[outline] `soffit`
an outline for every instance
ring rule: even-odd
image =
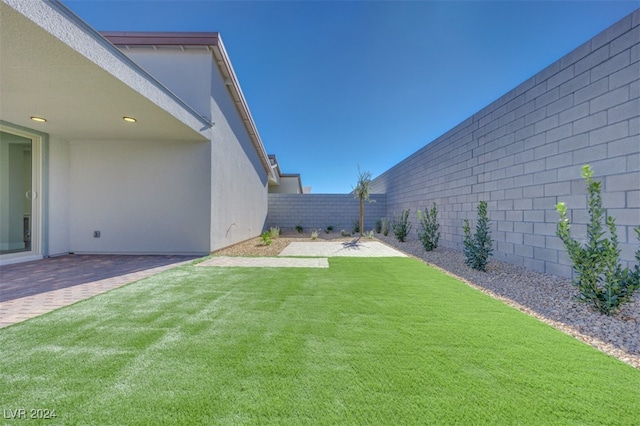
[[[10,7],[0,2],[0,120],[41,131],[70,140],[188,140],[199,141],[206,140],[199,130],[187,125],[127,84]],[[122,116],[133,116],[139,121],[135,124],[125,123]],[[31,120],[30,116],[40,116],[47,119],[47,123],[37,123]]]
[[[177,49],[184,50],[205,48],[211,51],[215,62],[221,74],[230,95],[233,101],[264,168],[268,174],[271,182],[278,182],[278,176],[272,167],[243,93],[219,34],[215,32],[100,32],[104,37],[116,46],[126,49],[133,49],[143,47],[158,49]]]

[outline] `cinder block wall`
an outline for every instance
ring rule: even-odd
[[[495,245],[494,257],[539,271],[568,277],[572,275],[571,263],[556,233],[558,217],[554,205],[564,201],[571,213],[574,235],[584,237],[587,223],[585,185],[580,175],[582,165],[590,163],[602,185],[603,205],[616,220],[623,261],[631,265],[638,243],[633,229],[640,221],[640,8],[596,36],[375,179],[372,192],[387,194],[387,215],[409,208],[415,210],[436,203],[438,207],[442,246],[462,249],[464,219],[471,219],[474,227],[478,201],[487,200]]]
[[[323,230],[330,225],[334,227],[334,232],[339,232],[343,229],[349,232],[353,231],[353,224],[355,220],[359,220],[359,201],[351,194],[284,194],[270,193],[268,196],[269,202],[266,228],[277,226],[285,230],[293,230],[297,224],[303,226],[305,234],[315,229]],[[365,202],[364,210],[365,216],[365,231],[373,230],[376,220],[386,215],[386,197],[383,193],[370,196],[371,202]]]

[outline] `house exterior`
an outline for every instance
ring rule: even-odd
[[[266,223],[268,186],[278,181],[267,155],[219,34],[215,33],[97,33],[58,1],[2,0],[0,10],[0,265],[68,253],[151,254],[202,254],[259,235]]]
[[[272,169],[274,170],[275,178],[269,182],[269,193],[277,193],[296,194],[311,193],[311,187],[303,187],[300,174],[288,174],[282,173],[276,156],[272,154],[269,157]]]

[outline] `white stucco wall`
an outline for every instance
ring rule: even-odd
[[[215,123],[210,132],[211,142],[210,161],[211,203],[208,209],[210,226],[209,249],[216,250],[259,235],[265,225],[268,207],[267,188],[267,176],[236,107],[232,100],[211,52],[201,48],[189,48],[184,51],[169,47],[161,47],[155,50],[149,47],[133,47],[121,50],[200,113]]]
[[[69,175],[70,211],[70,249],[76,253],[195,253],[200,254],[209,252],[210,160],[210,145],[206,143],[122,141],[73,141],[69,143],[70,163]],[[101,231],[101,238],[94,238],[93,231]]]
[[[274,185],[269,188],[269,193],[276,193],[297,194],[301,193],[300,181],[299,177],[285,176],[281,176],[280,179],[279,185]]]
[[[45,230],[48,234],[48,255],[54,256],[67,253],[71,251],[70,240],[70,221],[69,223],[70,211],[69,207],[70,201],[70,150],[68,141],[54,137],[49,137],[48,162],[47,175],[48,199],[47,226]]]
[[[265,225],[268,207],[267,173],[263,167],[219,72],[216,68],[212,74],[211,108],[213,120],[216,124],[212,129],[212,166],[211,171],[212,193],[211,228],[211,249],[215,250],[259,235]]]

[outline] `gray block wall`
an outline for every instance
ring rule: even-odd
[[[413,212],[434,202],[438,205],[442,245],[462,250],[463,219],[470,219],[474,227],[478,201],[487,200],[495,245],[494,257],[539,271],[568,277],[572,275],[571,263],[556,233],[558,217],[554,206],[562,200],[569,208],[574,237],[584,237],[587,223],[585,183],[580,175],[582,165],[590,164],[602,186],[603,205],[616,220],[623,261],[632,265],[638,244],[633,228],[640,223],[640,8],[585,43],[375,179],[372,186],[373,192],[386,194],[387,216],[410,207]]]
[[[316,229],[322,230],[331,225],[335,228],[333,232],[339,232],[343,229],[349,232],[353,231],[353,224],[355,220],[359,220],[359,201],[351,194],[285,194],[269,193],[268,198],[269,203],[266,228],[277,226],[284,230],[292,230],[297,225],[301,225],[306,233]],[[383,193],[370,196],[371,202],[365,202],[364,208],[365,218],[365,231],[373,230],[376,220],[386,215],[386,197]]]

